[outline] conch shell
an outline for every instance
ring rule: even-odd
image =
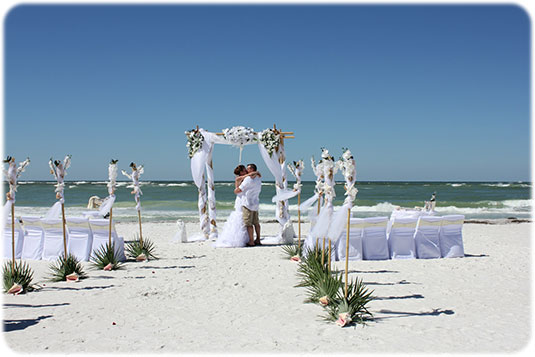
[[[329,303],[329,297],[327,296],[322,296],[324,297],[320,297],[319,300],[320,305],[325,306],[327,306]]]
[[[104,271],[108,271],[112,270],[113,266],[110,262],[109,264],[104,267],[103,269]]]
[[[140,262],[142,261],[146,261],[147,259],[146,255],[143,253],[142,253],[136,257],[136,261]]]
[[[343,327],[347,325],[351,322],[351,318],[349,315],[349,313],[345,312],[347,313],[340,313],[339,316],[338,320],[335,323],[341,327]]]
[[[66,281],[75,282],[77,282],[79,279],[79,275],[77,273],[73,273],[66,276]]]
[[[20,285],[16,283],[7,291],[7,293],[17,295],[23,292],[23,287]]]
[[[301,262],[301,258],[297,255],[295,255],[291,257],[290,260],[292,261]]]

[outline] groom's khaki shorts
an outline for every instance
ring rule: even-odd
[[[244,206],[242,206],[243,221],[245,226],[252,226],[256,224],[259,224],[258,211],[253,211]]]

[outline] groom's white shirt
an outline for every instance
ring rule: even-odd
[[[261,190],[261,181],[260,177],[250,178],[252,177],[248,176],[243,181],[239,187],[243,192],[242,205],[252,211],[259,211],[259,197]]]

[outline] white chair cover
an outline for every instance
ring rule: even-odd
[[[416,258],[416,252],[414,236],[418,219],[414,217],[409,218],[395,218],[388,236],[388,242],[391,259],[412,259]]]
[[[443,217],[440,233],[440,244],[441,256],[445,258],[464,257],[464,249],[462,235],[462,229],[464,221],[464,215],[448,215]]]
[[[24,243],[21,258],[27,260],[41,260],[43,251],[44,239],[44,230],[41,224],[41,221],[39,217],[35,217],[23,216],[21,218],[23,223],[25,234]]]
[[[109,219],[90,219],[89,222],[91,229],[93,233],[93,239],[91,251],[91,256],[94,252],[99,250],[101,246],[105,246],[109,241]],[[112,242],[115,246],[115,251],[119,260],[122,261],[126,260],[124,252],[124,241],[123,237],[119,237],[116,231],[115,226],[112,221]]]
[[[87,218],[79,217],[68,217],[66,220],[69,236],[68,245],[68,251],[82,261],[88,261],[91,250],[93,238],[93,235]]]
[[[12,225],[11,219],[12,218],[8,217],[4,230],[4,259],[12,259]],[[18,259],[20,258],[22,253],[24,242],[24,232],[17,219],[15,219],[15,229],[14,233],[15,247],[15,258]]]
[[[420,259],[432,259],[441,257],[440,242],[439,233],[442,220],[442,217],[436,216],[421,216],[419,219],[415,234],[415,240],[417,257]]]
[[[41,219],[41,224],[44,230],[44,238],[42,259],[50,261],[57,259],[59,256],[63,256],[64,252],[63,237],[63,228],[61,219]],[[68,230],[65,231],[67,243],[68,245]]]
[[[363,255],[364,260],[384,260],[389,259],[389,253],[386,232],[388,221],[388,217],[372,217],[368,218],[365,218],[365,224],[362,237]]]
[[[349,248],[348,256],[348,260],[362,260],[363,258],[362,237],[363,229],[365,225],[365,220],[360,218],[351,218],[350,221]],[[338,239],[335,245],[335,259],[340,261],[345,259],[346,254],[346,250],[347,230],[344,230]]]

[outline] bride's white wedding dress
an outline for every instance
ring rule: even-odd
[[[222,248],[243,247],[249,242],[249,237],[245,226],[243,222],[242,213],[242,197],[243,193],[241,193],[236,197],[235,206],[235,210],[230,215],[224,225],[223,228],[214,244],[214,247]]]

